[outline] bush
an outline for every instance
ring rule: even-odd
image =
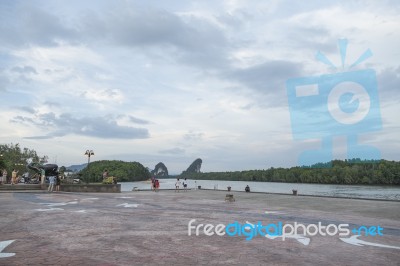
[[[105,184],[113,184],[114,183],[114,179],[116,179],[112,176],[113,177],[108,177],[105,179],[104,179],[102,183]]]

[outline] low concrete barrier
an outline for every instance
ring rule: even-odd
[[[60,190],[66,192],[95,192],[114,193],[120,193],[121,191],[121,184],[63,184],[61,185],[60,186]]]
[[[41,190],[41,185],[39,184],[25,184],[19,183],[21,184],[14,185],[8,184],[4,184],[0,185],[0,191],[16,191],[33,190]]]

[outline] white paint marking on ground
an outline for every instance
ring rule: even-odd
[[[14,253],[2,253],[3,250],[9,245],[15,241],[16,240],[9,240],[7,241],[1,241],[0,244],[0,258],[4,258],[11,257],[17,255]]]
[[[400,249],[400,247],[388,245],[381,244],[370,242],[364,241],[357,238],[361,236],[362,235],[354,235],[348,238],[341,238],[339,239],[348,244],[359,246],[372,246],[386,248],[396,249]]]
[[[265,211],[266,214],[285,214],[283,212],[277,211]]]
[[[285,238],[295,239],[296,240],[300,243],[304,245],[308,246],[310,242],[310,238],[300,235],[294,234],[296,235],[285,235]],[[272,240],[278,238],[282,238],[282,236],[272,236],[268,234],[266,234],[265,237]],[[252,226],[257,226],[253,224],[247,221],[246,220],[246,224],[248,224]]]
[[[86,199],[81,199],[81,201],[86,201],[97,200],[100,198],[84,198]]]
[[[62,211],[65,209],[59,208],[51,208],[47,209],[34,209],[37,211]]]
[[[138,207],[139,204],[134,204],[124,203],[122,204],[116,205],[117,207],[122,206],[126,208],[133,207]]]
[[[68,204],[66,203],[39,203],[43,205],[47,205],[48,207],[59,206],[64,206]]]
[[[73,202],[69,202],[53,203],[39,203],[43,205],[47,205],[49,207],[61,206],[65,206],[71,204],[76,204],[79,202],[75,201],[71,201]]]
[[[133,198],[135,197],[123,196],[121,197],[117,197],[115,198],[126,199]]]
[[[295,234],[293,235],[286,235],[285,238],[289,238],[297,240],[299,242],[304,245],[308,246],[310,242],[310,238],[300,235]],[[274,239],[280,237],[280,238],[283,236],[271,236],[267,234],[265,237],[269,239]]]
[[[75,211],[73,212],[80,213],[87,213],[87,211],[85,210],[78,210],[80,211]]]

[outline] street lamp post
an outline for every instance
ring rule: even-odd
[[[90,172],[89,171],[90,158],[93,154],[94,156],[94,154],[93,150],[86,150],[85,154],[84,155],[88,156],[87,172],[88,177],[87,178],[86,183],[89,183]]]
[[[4,184],[2,183],[6,184],[7,182],[6,178],[7,179],[6,177],[4,181],[3,178],[3,170],[5,167],[3,159],[3,155],[4,154],[0,153],[0,184]]]

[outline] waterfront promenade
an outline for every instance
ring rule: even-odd
[[[86,193],[4,192],[0,193],[0,265],[364,265],[400,265],[400,202],[394,202],[313,197],[233,192],[235,202],[224,202],[227,192],[198,190],[176,193],[172,190],[162,190],[156,193],[149,191],[141,191],[118,193]],[[252,240],[246,240],[244,236],[206,236],[201,229],[199,236],[195,236],[195,230],[192,229],[192,235],[188,236],[188,222],[194,219],[193,226],[201,224],[229,224],[237,221],[242,224],[254,224],[260,221],[264,224],[273,223],[293,224],[295,222],[305,224],[349,224],[349,228],[379,226],[383,228],[383,236],[366,236],[354,237],[324,236],[318,235],[305,237],[300,235],[287,238],[255,236]]]

